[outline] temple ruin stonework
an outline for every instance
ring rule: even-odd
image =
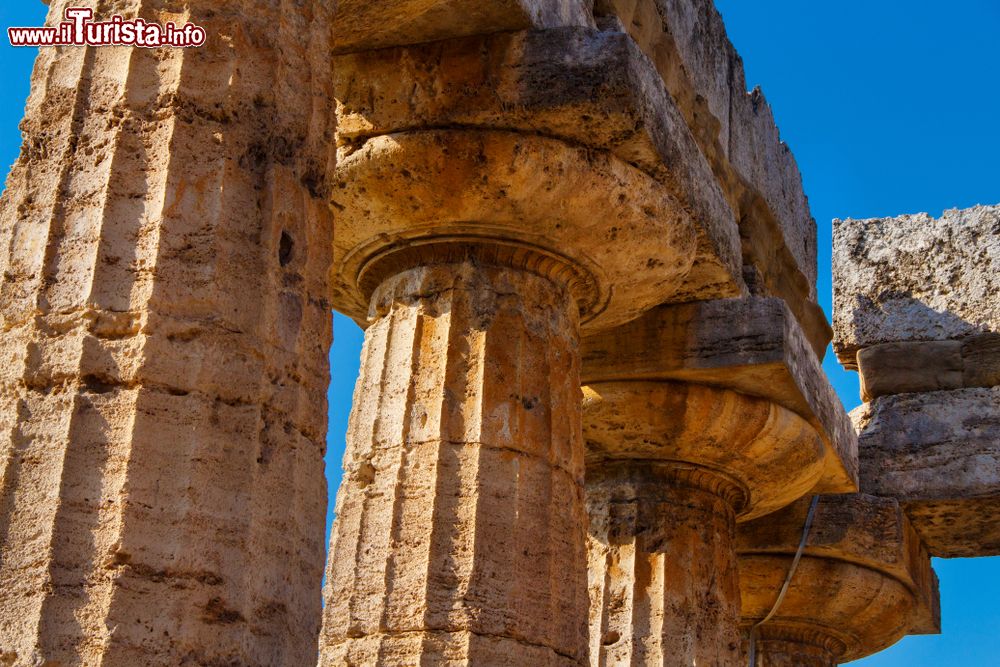
[[[796,163],[760,90],[748,92],[741,61],[711,0],[183,0],[52,0],[48,22],[55,25],[68,7],[205,26],[210,39],[200,49],[41,48],[23,124],[24,144],[0,203],[0,665],[18,667],[479,665],[500,666],[828,667],[878,652],[908,634],[940,632],[940,606],[931,557],[999,555],[1000,542],[1000,206],[896,219],[835,222],[833,329],[817,302],[817,233]],[[325,442],[332,309],[352,317],[366,331],[324,580]],[[830,340],[842,365],[861,374],[864,405],[848,416],[820,365]]]

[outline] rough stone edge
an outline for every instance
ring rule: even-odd
[[[879,397],[899,394],[971,388],[985,388],[1000,385],[1000,334],[989,333],[969,336],[959,340],[894,342],[875,345],[861,349],[856,353],[863,400],[868,403]]]

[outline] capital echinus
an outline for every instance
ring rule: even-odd
[[[896,500],[861,494],[822,497],[816,508],[803,556],[793,574],[787,593],[770,620],[757,628],[756,667],[783,667],[788,666],[831,667],[879,652],[908,634],[937,634],[940,630],[940,610],[937,580],[928,553]],[[805,499],[781,511],[740,526],[737,537],[744,637],[772,611],[800,544],[810,501]]]

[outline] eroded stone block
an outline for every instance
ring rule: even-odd
[[[428,42],[471,35],[513,30],[571,25],[593,26],[590,0],[422,0],[341,0],[333,24],[333,53],[369,51],[387,47]]]
[[[836,349],[842,365],[860,370],[864,400],[870,401],[852,414],[859,431],[863,491],[899,498],[933,555],[947,557],[1000,554],[1000,333],[1000,206],[980,206],[965,210],[948,211],[938,220],[924,214],[883,219],[835,221],[834,243]]]
[[[861,466],[861,488],[865,493],[898,498],[933,555],[943,558],[1000,555],[1000,387],[894,395],[879,398],[851,412],[858,429]]]
[[[969,209],[948,211],[938,220],[922,214],[880,219],[835,221],[833,258],[835,350],[842,364],[850,368],[856,367],[858,350],[885,343],[956,340],[1000,329],[1000,206],[980,206]]]
[[[862,396],[866,402],[887,395],[1000,385],[1000,334],[988,333],[969,336],[959,340],[901,342],[881,344],[862,349],[857,354]]]
[[[887,343],[860,350],[857,354],[858,368],[861,379],[861,392],[863,400],[870,401],[877,397],[886,395],[962,388],[964,366],[961,341],[931,341],[924,342]]]
[[[990,333],[968,337],[962,340],[961,354],[962,358],[962,387],[987,387],[1000,385],[1000,333]]]

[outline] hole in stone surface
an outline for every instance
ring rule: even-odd
[[[620,634],[616,631],[609,631],[603,635],[602,640],[602,644],[606,646],[611,645],[617,643],[620,639]]]
[[[278,255],[280,265],[283,267],[287,266],[292,260],[294,256],[294,242],[292,238],[287,232],[283,231],[280,238]]]
[[[361,488],[365,488],[371,484],[375,479],[376,471],[375,467],[369,462],[367,461],[361,464],[355,474],[355,479]]]
[[[97,394],[103,394],[111,392],[116,388],[115,385],[108,382],[96,375],[85,375],[82,379],[86,392]]]

